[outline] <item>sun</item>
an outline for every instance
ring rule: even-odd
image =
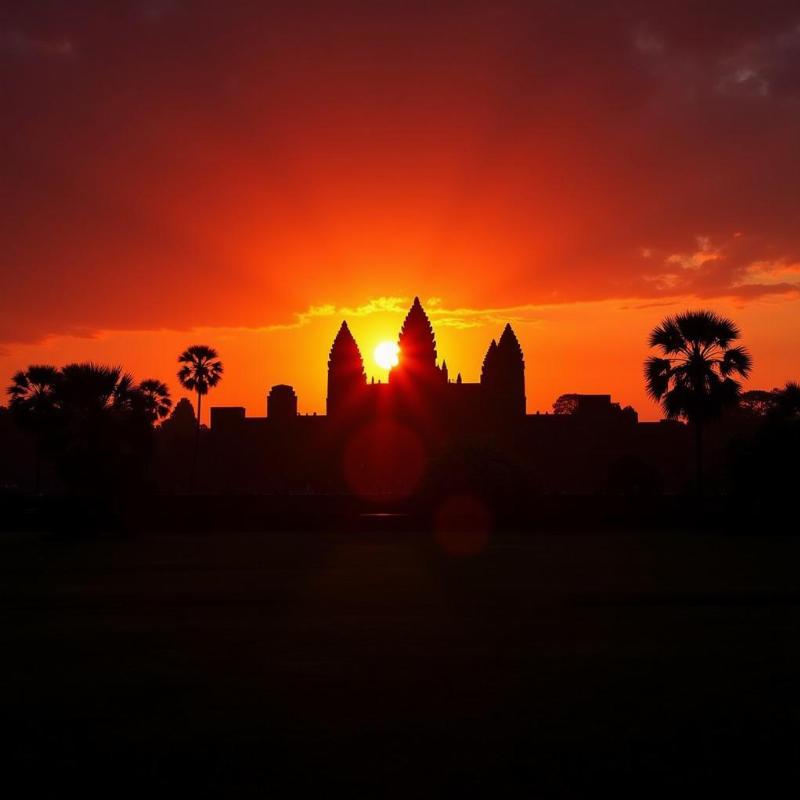
[[[398,364],[399,345],[395,342],[386,340],[379,343],[374,350],[374,359],[377,365],[386,370],[390,369]]]

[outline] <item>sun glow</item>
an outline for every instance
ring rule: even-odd
[[[388,370],[397,365],[398,363],[399,346],[396,342],[387,340],[379,343],[374,350],[374,359],[377,365],[383,369]]]

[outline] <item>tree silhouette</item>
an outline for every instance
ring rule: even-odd
[[[141,394],[144,405],[145,412],[152,424],[167,417],[172,407],[169,390],[166,384],[156,379],[147,379],[140,382],[138,386],[138,390]]]
[[[792,514],[800,471],[797,455],[800,450],[800,384],[790,381],[783,387],[759,393],[769,397],[769,402],[759,406],[750,418],[758,422],[756,428],[747,427],[731,441],[728,451],[728,476],[732,494],[740,503],[739,508],[744,510],[749,504],[751,511],[758,510],[759,515],[775,515],[776,520]]]
[[[46,445],[47,436],[52,432],[59,400],[57,392],[61,376],[58,368],[48,365],[31,365],[27,370],[17,372],[12,379],[12,383],[7,389],[7,393],[10,397],[10,408],[22,428],[31,432],[35,439],[34,466],[34,491],[38,494],[40,488],[42,455]]]
[[[42,455],[49,450],[65,483],[77,489],[94,491],[103,486],[114,488],[143,467],[151,440],[152,425],[158,418],[166,416],[171,405],[168,389],[162,382],[151,379],[136,385],[132,377],[120,367],[85,362],[69,364],[60,369],[47,365],[35,365],[17,373],[8,389],[11,410],[21,428],[30,431],[35,436],[35,492],[39,491]]]
[[[207,394],[210,388],[215,387],[222,378],[223,366],[215,349],[206,345],[193,345],[182,352],[178,357],[178,362],[182,365],[177,374],[178,380],[184,388],[197,393],[197,407],[194,454],[192,469],[192,488],[194,488],[196,478],[201,419],[201,402],[202,396]]]
[[[144,399],[130,374],[123,372],[121,367],[84,362],[66,365],[62,369],[57,391],[59,402],[59,457],[63,479],[81,492],[103,491],[110,493],[123,487],[127,478],[133,476],[143,465],[149,443],[150,421],[146,413]]]
[[[560,395],[553,404],[553,413],[559,415],[571,415],[577,413],[579,405],[578,395],[572,393]]]
[[[747,417],[764,417],[773,411],[778,401],[778,394],[779,390],[775,389],[771,391],[754,389],[742,393],[739,398],[738,409],[741,414]]]
[[[783,389],[776,390],[777,400],[777,409],[781,416],[788,419],[800,417],[800,383],[792,381],[786,383]]]
[[[136,388],[133,378],[129,373],[124,373],[120,366],[109,366],[87,362],[69,364],[62,368],[57,394],[63,407],[87,424],[94,417],[109,411],[129,409],[137,402]]]
[[[663,356],[649,356],[644,366],[647,392],[654,399],[660,402],[668,418],[684,418],[694,426],[697,491],[702,495],[703,475],[703,430],[710,420],[721,414],[726,407],[735,406],[741,393],[741,385],[733,376],[746,378],[751,369],[752,360],[747,350],[740,346],[731,346],[732,342],[740,338],[740,332],[735,323],[710,311],[701,310],[687,312],[664,319],[650,334],[649,345],[660,349]]]

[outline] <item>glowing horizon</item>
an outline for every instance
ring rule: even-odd
[[[394,342],[412,298],[408,296],[387,302],[385,297],[346,307],[318,306],[313,313],[300,312],[294,322],[258,328],[199,328],[183,331],[107,331],[91,337],[56,336],[39,343],[19,345],[0,355],[0,368],[7,386],[14,371],[33,363],[63,363],[86,360],[122,365],[139,379],[154,377],[167,381],[175,399],[186,396],[175,379],[177,353],[190,344],[201,342],[216,346],[225,365],[225,377],[204,403],[203,419],[212,405],[243,405],[251,416],[264,416],[268,388],[279,383],[290,383],[298,393],[300,413],[324,413],[327,356],[340,322],[346,319],[364,356],[368,379],[384,380],[387,373],[374,363],[369,343]],[[697,308],[701,303],[677,301],[665,307],[632,307],[618,301],[529,308],[524,315],[519,307],[504,309],[452,308],[443,300],[423,303],[433,322],[440,362],[446,359],[452,379],[460,372],[465,381],[479,381],[481,363],[490,340],[499,336],[506,321],[511,321],[523,348],[526,362],[526,391],[529,413],[549,412],[560,393],[609,393],[623,405],[632,405],[644,421],[662,418],[660,408],[646,396],[640,368],[649,351],[645,342],[650,329],[664,316],[686,307]],[[780,335],[795,324],[793,303],[759,303],[742,306],[727,302],[705,303],[735,320],[743,330],[743,342],[755,356],[755,372],[745,388],[771,388],[783,384],[793,376],[784,365],[794,363],[793,339]],[[771,326],[756,326],[766,312]],[[598,329],[603,332],[598,356]]]

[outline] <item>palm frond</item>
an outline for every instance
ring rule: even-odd
[[[680,313],[674,318],[683,338],[700,347],[708,347],[716,344],[725,349],[732,340],[739,338],[740,334],[738,327],[730,320],[708,310],[698,310]]]
[[[125,373],[120,375],[115,387],[115,393],[120,394],[120,395],[130,391],[134,388],[135,383],[133,377],[130,373]]]
[[[668,418],[675,419],[682,417],[693,418],[694,414],[694,407],[692,394],[688,387],[682,385],[678,385],[665,393],[662,402],[662,406]]]
[[[194,391],[201,395],[207,394],[208,390],[218,384],[221,379],[223,368],[222,362],[218,360],[218,352],[213,348],[206,345],[193,345],[178,355],[178,362],[184,365],[177,372],[178,379],[182,386],[190,391]]]
[[[740,345],[726,350],[719,364],[720,374],[726,377],[732,375],[737,374],[746,378],[749,374],[752,368],[752,358],[748,350]]]
[[[157,379],[145,379],[139,383],[139,388],[144,391],[160,397],[169,397],[169,388],[165,383]]]
[[[13,400],[27,395],[30,390],[30,383],[27,373],[20,371],[13,376],[11,385],[7,387],[6,392]]]
[[[649,396],[657,401],[661,400],[665,392],[668,390],[670,378],[672,371],[672,362],[668,359],[651,356],[645,363],[644,368],[646,383],[646,389]]]
[[[178,357],[178,361],[184,363],[189,363],[197,361],[209,360],[218,358],[218,353],[213,347],[201,344],[197,344],[186,348]]]
[[[649,340],[650,347],[659,347],[665,354],[670,355],[680,352],[685,342],[676,321],[674,317],[667,317],[650,333]]]

